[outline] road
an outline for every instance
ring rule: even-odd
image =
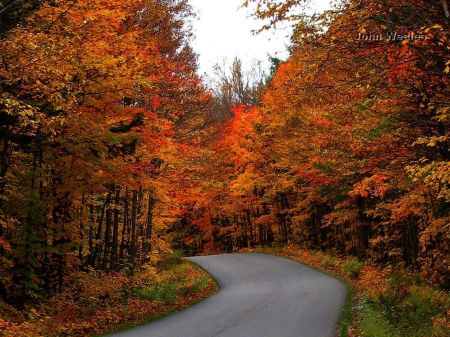
[[[207,299],[187,309],[157,321],[135,328],[111,335],[117,337],[206,337],[221,336],[264,337],[336,337],[346,297],[346,287],[342,282],[294,261],[271,255],[256,253],[238,254],[206,256],[188,258],[212,274],[220,286],[219,292]]]

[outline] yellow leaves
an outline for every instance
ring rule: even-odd
[[[431,137],[421,137],[416,140],[413,145],[425,145],[429,147],[433,147],[440,143],[443,143],[448,141],[448,137],[446,136],[435,136]]]
[[[25,117],[32,117],[35,115],[36,109],[29,105],[17,99],[6,93],[0,97],[0,105],[3,105],[4,107],[3,111],[10,115],[20,116]]]
[[[444,69],[444,73],[449,73],[450,71],[450,60],[449,60],[444,64],[446,64],[446,68]]]
[[[446,142],[448,139],[449,138],[445,136],[442,136],[438,137],[431,137],[429,143],[426,145],[432,147],[436,145],[438,143],[442,142]]]
[[[446,106],[438,108],[436,112],[437,114],[434,118],[439,121],[442,122],[444,122],[450,120],[450,107]]]
[[[435,161],[429,163],[422,166],[418,165],[410,166],[406,167],[407,172],[409,173],[414,183],[418,184],[422,184],[427,187],[431,197],[442,199],[450,202],[450,162],[442,161],[439,162]],[[425,160],[424,163],[428,163]]]

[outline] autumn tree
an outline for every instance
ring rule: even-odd
[[[155,1],[129,3],[71,2],[60,1],[43,4],[1,40],[0,100],[1,128],[0,214],[0,290],[3,299],[11,303],[24,304],[43,290],[47,295],[70,285],[73,272],[91,267],[105,270],[130,270],[149,261],[152,252],[170,250],[164,233],[169,222],[176,217],[175,204],[169,197],[168,183],[176,182],[175,170],[183,164],[177,152],[189,146],[183,142],[201,120],[202,112],[209,98],[195,74],[195,56],[189,46],[189,33],[184,23],[192,13],[187,1]]]
[[[280,65],[261,96],[257,122],[250,118],[248,128],[257,132],[238,133],[237,116],[232,117],[218,143],[225,170],[222,178],[214,183],[224,187],[216,193],[220,201],[212,214],[220,214],[226,235],[222,239],[228,251],[232,241],[242,235],[240,209],[245,214],[247,195],[244,191],[249,185],[257,186],[253,205],[265,209],[266,216],[255,214],[251,219],[273,229],[275,241],[296,243],[311,248],[335,249],[360,257],[386,263],[401,263],[423,271],[423,276],[445,284],[449,276],[446,266],[448,237],[444,228],[448,222],[447,177],[448,147],[447,140],[448,76],[449,70],[447,1],[408,1],[394,0],[382,3],[362,1],[341,2],[333,9],[322,14],[308,15],[298,9],[308,2],[291,1],[277,2],[269,1],[248,1],[258,3],[254,16],[271,21],[267,28],[285,20],[295,23],[290,59]],[[255,178],[249,179],[249,169],[256,164],[260,170]],[[256,244],[265,244],[264,240],[258,240]]]
[[[254,61],[249,70],[245,70],[241,60],[236,57],[231,64],[227,65],[225,60],[223,65],[215,64],[213,75],[208,80],[208,85],[211,91],[213,98],[213,105],[211,108],[212,121],[223,121],[232,116],[231,110],[238,104],[252,105],[257,103],[262,90],[266,75],[262,69],[259,61]]]
[[[300,186],[312,186],[296,204],[302,207],[292,212],[299,211],[297,228],[308,228],[306,242],[319,242],[311,236],[311,224],[317,221],[317,205],[323,210],[315,230],[332,229],[333,235],[321,239],[334,244],[342,242],[342,248],[362,257],[370,256],[381,261],[405,262],[414,266],[429,266],[433,258],[424,263],[427,242],[443,242],[429,238],[430,231],[441,233],[439,226],[429,223],[431,213],[435,218],[437,213],[426,206],[426,200],[445,209],[445,198],[435,199],[431,195],[418,197],[419,186],[411,183],[411,170],[416,174],[425,161],[446,161],[445,120],[435,114],[446,106],[448,71],[446,65],[448,58],[446,29],[448,21],[442,9],[443,2],[409,2],[393,1],[386,3],[352,1],[322,15],[314,16],[306,23],[300,21],[295,30],[293,52],[287,64],[280,68],[263,101],[271,119],[299,141],[291,146],[283,142],[290,171],[305,159],[301,172],[305,172]],[[268,1],[258,8],[257,16],[286,19],[293,3],[274,4]],[[368,36],[375,32],[385,37],[413,32],[424,37],[411,40],[387,38],[380,41],[360,41],[361,34]],[[326,185],[320,189],[316,179],[325,179]],[[290,161],[294,154],[302,156],[294,161]],[[427,104],[429,97],[433,102],[431,110]],[[318,199],[310,199],[318,191]],[[319,24],[328,26],[325,32]],[[279,133],[279,139],[288,140]],[[307,204],[311,211],[305,213]],[[414,16],[409,13],[421,13]]]

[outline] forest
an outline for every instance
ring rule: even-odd
[[[225,68],[217,67],[214,83],[206,83],[197,73],[197,57],[190,44],[193,38],[189,22],[196,16],[188,0],[2,0],[0,4],[0,308],[13,308],[19,312],[35,307],[59,294],[78,293],[88,278],[132,276],[162,263],[175,249],[189,255],[232,252],[259,247],[282,247],[287,245],[352,257],[368,263],[405,269],[417,273],[422,280],[442,288],[450,287],[450,7],[447,0],[339,0],[331,10],[310,16],[299,10],[305,1],[249,0],[243,6],[256,5],[253,17],[263,19],[260,30],[271,29],[283,21],[294,26],[288,60],[273,58],[271,72],[245,71],[238,59]]]

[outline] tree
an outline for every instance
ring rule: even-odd
[[[121,2],[81,1],[70,3],[63,1],[45,3],[27,17],[22,25],[10,30],[0,43],[2,57],[0,103],[1,126],[0,217],[1,296],[10,303],[24,305],[42,291],[48,296],[70,285],[73,273],[91,267],[110,271],[122,269],[131,271],[149,260],[152,252],[169,250],[165,235],[168,222],[174,220],[176,203],[167,196],[179,166],[184,164],[177,153],[190,145],[186,136],[201,122],[202,112],[210,97],[194,73],[195,57],[188,45],[189,35],[183,24],[190,16],[190,8],[186,1],[151,1]]]
[[[231,112],[235,105],[239,104],[250,105],[256,104],[262,91],[265,78],[265,74],[261,68],[260,64],[256,60],[249,71],[245,71],[242,65],[242,61],[235,57],[228,69],[226,65],[216,65],[214,69],[214,74],[210,82],[209,86],[211,90],[214,104],[211,108],[211,112],[212,118],[222,122],[231,116]]]
[[[220,224],[225,249],[229,251],[242,236],[241,224],[248,220],[274,228],[275,240],[295,243],[314,248],[333,249],[384,263],[401,263],[423,271],[424,276],[436,282],[447,283],[449,275],[446,269],[448,237],[444,228],[448,220],[447,180],[448,154],[447,134],[448,82],[448,20],[445,9],[446,2],[410,1],[392,0],[384,3],[353,1],[339,3],[333,10],[310,16],[299,14],[295,6],[307,2],[291,1],[278,2],[257,1],[256,17],[271,19],[271,26],[283,20],[294,20],[295,30],[290,58],[279,67],[259,99],[258,123],[248,116],[247,130],[259,130],[255,133],[240,134],[239,115],[231,118],[215,149],[223,163],[222,177],[214,177],[214,186],[223,186],[215,194],[220,202],[208,213],[218,215],[210,223]],[[255,212],[248,217],[243,216],[250,203],[265,210],[264,214]],[[254,196],[245,189],[256,184]],[[254,175],[255,163],[257,168],[264,168]]]

